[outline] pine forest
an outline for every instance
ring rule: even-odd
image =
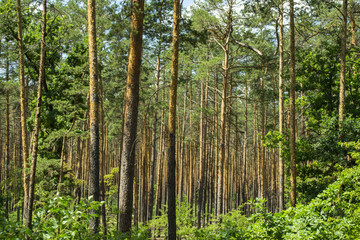
[[[360,0],[95,0],[0,0],[0,239],[151,239],[258,240],[262,239],[305,240],[360,239],[360,30]]]

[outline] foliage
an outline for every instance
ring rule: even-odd
[[[196,219],[194,214],[193,213],[193,209],[191,209],[190,204],[185,200],[180,205],[178,201],[177,203],[176,214],[176,220],[178,229],[177,231],[177,235],[181,237],[183,236],[187,236],[193,232],[195,228]],[[162,236],[167,236],[167,206],[165,206],[165,208],[161,211],[161,215],[156,217],[148,223],[148,227],[154,231],[155,235],[158,234]]]
[[[70,197],[66,197],[58,195],[44,203],[42,207],[35,210],[34,212],[33,229],[31,230],[24,228],[21,223],[14,221],[10,221],[1,214],[0,219],[1,223],[0,230],[0,239],[24,239],[25,233],[35,240],[36,239],[100,239],[103,237],[101,233],[97,234],[93,234],[89,229],[89,221],[91,217],[96,216],[93,214],[89,214],[90,210],[98,210],[99,208],[104,202],[93,201],[91,196],[88,200],[82,200],[78,203]]]
[[[360,166],[344,170],[340,175],[339,180],[329,185],[327,189],[307,205],[300,204],[295,208],[290,208],[282,212],[273,214],[267,211],[264,200],[259,200],[249,203],[256,209],[256,213],[247,218],[241,214],[241,211],[237,210],[222,216],[222,222],[214,223],[207,227],[202,229],[196,230],[194,235],[188,237],[191,239],[244,239],[248,240],[263,239],[291,239],[295,240],[308,239],[359,239],[360,235]]]

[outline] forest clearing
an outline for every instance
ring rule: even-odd
[[[356,0],[198,0],[193,1],[173,0],[86,0],[0,0],[0,239],[202,239],[207,240],[230,239],[251,240],[266,239],[303,240],[360,239],[360,50],[359,46],[360,2]]]

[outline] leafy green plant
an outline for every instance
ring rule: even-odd
[[[51,199],[41,208],[37,209],[34,213],[34,224],[32,234],[33,237],[42,236],[41,239],[95,239],[100,236],[94,236],[89,229],[89,219],[97,215],[89,214],[90,210],[98,210],[99,208],[104,202],[93,201],[91,197],[85,201],[81,200],[77,205],[72,198],[56,195],[55,198]]]
[[[0,217],[0,239],[23,239],[26,234],[35,240],[36,239],[100,239],[104,237],[101,233],[97,234],[93,234],[89,229],[90,218],[97,215],[89,214],[90,210],[97,210],[104,202],[93,201],[92,197],[86,200],[82,200],[78,203],[70,197],[57,194],[54,198],[50,199],[41,207],[34,211],[33,230],[27,229],[19,222],[7,220],[2,213]]]

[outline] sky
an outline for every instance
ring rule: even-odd
[[[183,0],[183,4],[182,8],[185,9],[186,9],[191,5],[193,4],[194,0]]]

